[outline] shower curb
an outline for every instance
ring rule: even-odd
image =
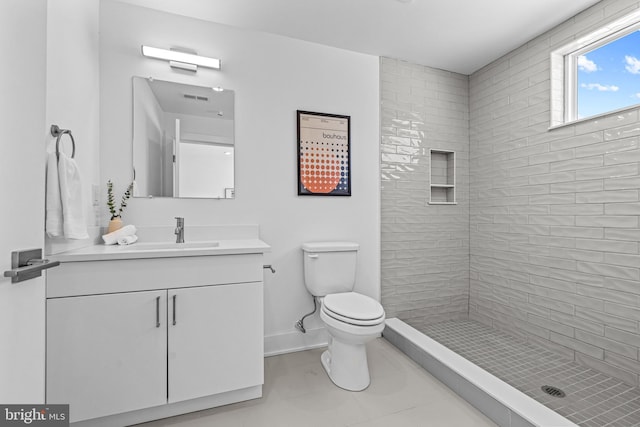
[[[501,427],[577,427],[577,425],[484,370],[397,318],[386,319],[386,325],[382,336],[399,349],[409,357]]]

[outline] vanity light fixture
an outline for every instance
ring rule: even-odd
[[[219,59],[206,57],[191,53],[183,52],[176,50],[169,50],[142,45],[142,54],[145,56],[169,61],[171,67],[183,69],[196,72],[198,66],[216,69],[221,69],[221,60]]]

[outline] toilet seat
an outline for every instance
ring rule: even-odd
[[[385,321],[385,313],[383,308],[378,301],[365,295],[354,292],[346,292],[326,295],[323,300],[322,311],[328,316],[339,321],[358,326],[375,326]]]

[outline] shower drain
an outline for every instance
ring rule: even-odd
[[[566,396],[566,393],[560,389],[556,387],[547,385],[545,385],[540,388],[546,393],[554,397],[563,398]]]

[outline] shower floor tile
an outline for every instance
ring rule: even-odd
[[[450,321],[424,326],[419,330],[473,363],[577,424],[586,427],[619,427],[640,426],[640,389],[585,366],[580,365],[557,354],[477,322],[471,321]],[[556,387],[565,392],[566,396],[562,398],[549,395],[542,391],[541,387],[546,385]]]

